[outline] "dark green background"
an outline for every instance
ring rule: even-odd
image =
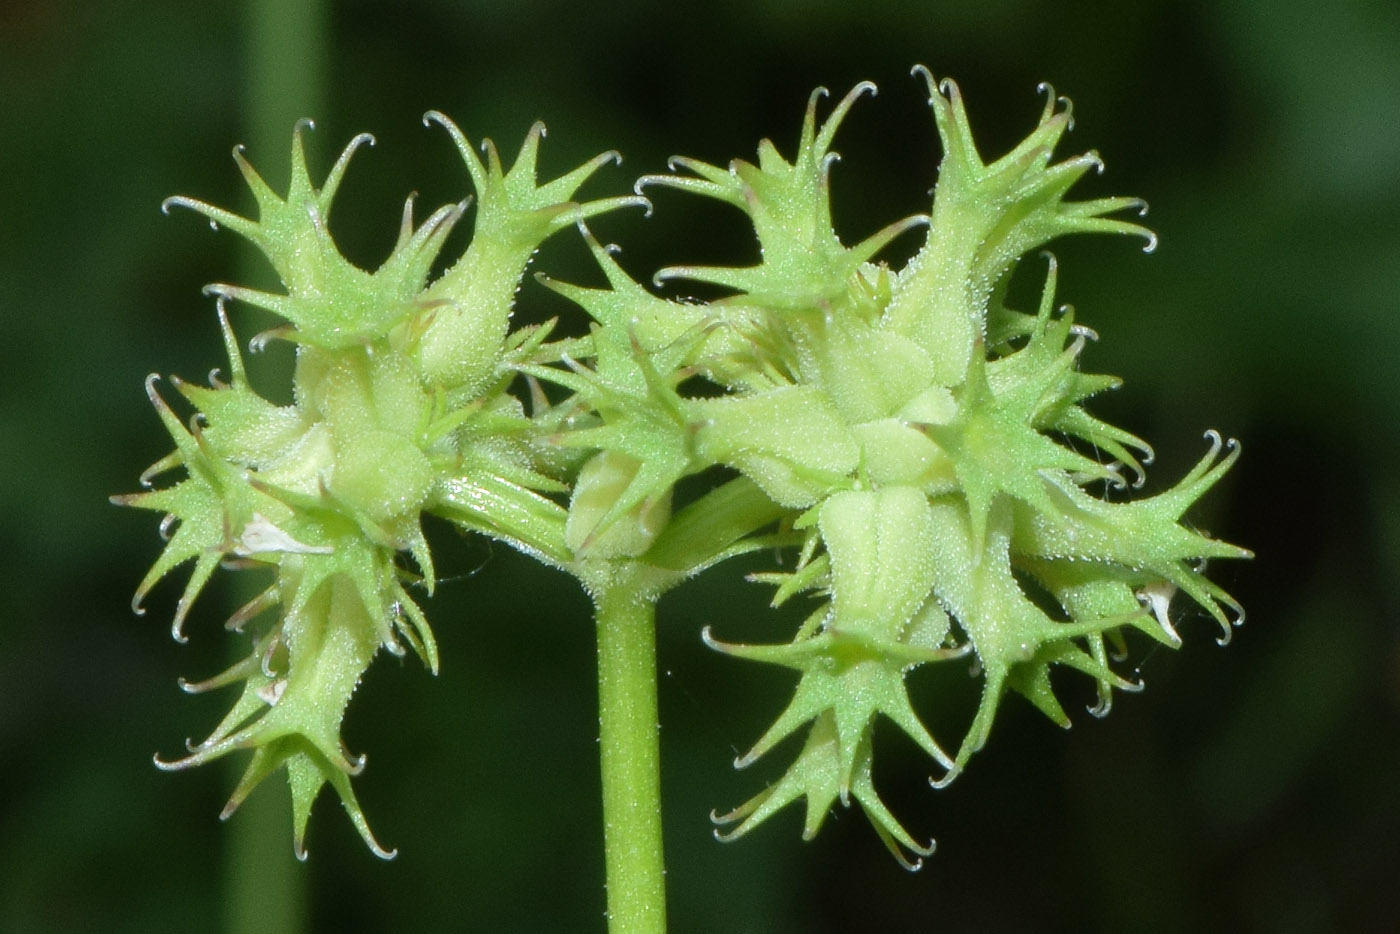
[[[918,876],[898,870],[857,812],[836,812],[814,843],[801,843],[797,808],[730,847],[711,840],[707,809],[734,805],[778,775],[783,754],[736,775],[729,763],[781,707],[788,676],[715,656],[697,638],[705,622],[730,638],[785,638],[737,567],[721,568],[662,603],[660,695],[673,932],[1024,931],[1395,931],[1400,924],[1400,565],[1400,6],[1375,2],[1088,3],[737,0],[707,5],[338,0],[316,34],[258,38],[251,7],[230,2],[13,0],[0,7],[0,601],[0,931],[267,930],[300,912],[307,930],[595,931],[603,929],[592,649],[586,604],[572,582],[499,547],[439,530],[445,584],[429,608],[444,654],[440,678],[386,656],[375,664],[350,709],[345,735],[371,762],[357,786],[381,841],[402,851],[393,864],[371,858],[328,796],[311,821],[309,865],[286,865],[285,792],[271,783],[226,827],[214,819],[235,777],[229,767],[166,776],[149,763],[214,724],[228,697],[182,697],[174,678],[210,674],[231,651],[219,623],[235,592],[216,586],[192,617],[187,647],[167,636],[176,587],[158,587],[145,618],[130,615],[128,597],[158,548],[153,516],[106,505],[169,445],[140,388],[148,371],[198,378],[223,361],[205,281],[264,276],[242,244],[186,213],[163,219],[157,204],[176,192],[248,209],[228,148],[237,140],[279,185],[290,121],[313,108],[312,162],[321,172],[352,132],[374,131],[380,145],[357,156],[334,219],[348,255],[369,265],[387,252],[408,190],[429,209],[468,190],[446,135],[417,124],[429,107],[512,150],[534,118],[549,121],[544,170],[557,173],[606,148],[627,154],[589,190],[613,194],[676,152],[723,163],[770,135],[789,153],[809,88],[877,81],[838,139],[835,210],[848,242],[925,205],[938,151],[914,62],[960,79],[985,153],[1004,150],[1034,125],[1041,79],[1074,98],[1078,125],[1064,152],[1099,149],[1109,167],[1081,193],[1143,195],[1162,244],[1153,257],[1112,238],[1060,242],[1061,294],[1101,336],[1085,366],[1128,379],[1094,409],[1156,444],[1158,489],[1203,454],[1208,426],[1244,439],[1244,459],[1193,519],[1259,556],[1212,572],[1251,612],[1230,648],[1215,647],[1213,623],[1188,612],[1181,653],[1134,651],[1149,688],[1095,722],[1083,678],[1062,681],[1077,727],[1064,735],[1018,699],[1007,700],[988,749],[951,789],[927,789],[928,765],[892,731],[879,732],[878,784],[916,835],[936,835],[940,850]],[[640,278],[667,261],[741,261],[753,251],[736,214],[661,192],[652,220],[628,211],[594,224]],[[917,687],[935,733],[951,744],[970,709],[972,684],[958,672]],[[579,282],[595,275],[571,233],[540,256],[537,266]],[[521,317],[573,313],[533,282],[521,294]],[[269,388],[287,357],[274,351],[260,365]],[[261,821],[271,816],[272,856],[257,855]],[[264,324],[238,309],[234,322],[244,340]]]

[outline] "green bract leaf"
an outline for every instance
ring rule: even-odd
[[[744,819],[734,833],[742,834],[801,793],[808,797],[807,836],[813,835],[837,794],[845,802],[853,790],[896,856],[903,859],[892,840],[925,855],[879,801],[870,782],[871,730],[877,713],[888,716],[946,769],[953,762],[936,744],[914,712],[904,687],[904,676],[914,665],[958,656],[963,650],[942,645],[948,630],[948,616],[928,597],[934,582],[934,530],[928,500],[918,489],[891,486],[880,491],[852,491],[833,494],[819,507],[818,526],[829,557],[831,602],[820,620],[818,634],[799,633],[798,640],[787,646],[737,646],[706,639],[713,647],[740,657],[779,664],[804,672],[793,701],[753,749],[736,763],[739,768],[757,759],[807,721],[813,721],[806,747],[779,784],[722,820]]]
[[[299,122],[293,136],[291,181],[285,198],[274,193],[247,161],[240,146],[233,155],[259,206],[257,222],[194,199],[173,197],[164,206],[186,206],[245,236],[269,259],[287,291],[283,296],[225,284],[209,285],[209,293],[244,301],[266,309],[288,321],[294,330],[286,336],[299,342],[335,350],[384,336],[392,327],[422,310],[414,302],[446,237],[465,209],[465,203],[439,209],[416,231],[413,226],[411,197],[406,203],[399,238],[389,258],[374,274],[363,271],[346,260],[336,247],[327,226],[334,198],[350,159],[360,145],[374,141],[367,133],[353,138],[318,191],[310,181]]]
[[[1083,202],[1063,202],[1067,190],[1091,168],[1101,172],[1103,162],[1094,152],[1051,165],[1052,152],[1071,122],[1069,107],[1059,111],[1059,101],[1046,84],[1047,103],[1037,128],[1013,150],[994,162],[984,164],[976,147],[958,86],[949,78],[939,83],[922,65],[914,70],[928,82],[931,106],[944,152],[935,189],[928,242],[898,277],[886,319],[887,326],[918,341],[934,360],[934,381],[953,387],[965,378],[976,338],[984,333],[990,296],[1020,256],[1060,235],[1079,232],[1124,233],[1146,236],[1148,252],[1156,245],[1155,235],[1138,224],[1103,216],[1131,208],[1146,210],[1142,201],[1131,198],[1104,198]]]
[[[482,145],[487,159],[484,165],[460,129],[442,114],[431,110],[423,119],[446,127],[468,169],[479,200],[474,236],[465,254],[423,294],[423,301],[434,308],[417,350],[418,363],[426,377],[449,387],[461,386],[476,392],[497,365],[519,281],[532,254],[549,235],[592,216],[626,206],[647,205],[641,197],[616,197],[581,203],[571,200],[579,187],[604,164],[620,160],[618,153],[605,153],[550,183],[537,184],[536,159],[545,128],[538,122],[531,128],[509,173],[504,170],[494,144],[488,140]]]
[[[757,482],[777,503],[793,508],[803,508],[818,501],[823,491],[843,485],[842,478],[856,467],[860,450],[832,406],[819,391],[802,385],[746,396],[693,401],[690,410],[699,426],[694,439],[700,456],[710,462],[731,464]]]
[[[827,90],[818,88],[810,97],[794,162],[787,163],[768,139],[760,143],[758,165],[735,159],[726,170],[691,159],[674,156],[670,166],[688,169],[695,177],[659,175],[642,177],[637,186],[663,185],[723,200],[750,215],[764,258],[759,266],[741,269],[682,266],[662,269],[656,280],[682,278],[713,283],[746,293],[746,300],[773,309],[806,309],[845,293],[848,279],[862,265],[902,232],[927,223],[927,217],[918,215],[893,223],[850,249],[843,246],[832,229],[829,184],[831,167],[840,157],[829,148],[844,117],[861,94],[877,90],[871,82],[861,82],[838,103],[819,131],[816,125],[816,106]]]

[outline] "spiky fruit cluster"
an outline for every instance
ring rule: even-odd
[[[340,723],[358,680],[380,648],[402,656],[406,644],[435,672],[439,659],[432,632],[410,589],[432,594],[435,577],[420,518],[431,512],[531,548],[551,562],[567,559],[548,537],[531,536],[530,511],[558,509],[532,491],[563,489],[543,473],[534,425],[507,388],[518,364],[533,359],[548,329],[508,330],[512,302],[528,260],[545,237],[586,217],[643,200],[631,196],[580,203],[570,200],[583,181],[615,156],[607,153],[549,184],[537,185],[534,168],[543,126],[535,125],[509,173],[488,141],[483,163],[455,124],[433,112],[424,119],[447,127],[458,148],[479,198],[473,238],[462,256],[435,281],[427,281],[445,239],[469,203],[444,206],[415,227],[412,196],[405,204],[398,240],[387,261],[370,273],[343,258],[327,229],[332,203],[352,153],[370,137],[353,139],[318,189],[310,180],[299,125],[292,144],[292,178],[285,198],[269,188],[237,149],[233,154],[257,203],[256,221],[189,198],[169,199],[245,236],[265,254],[286,290],[277,295],[224,284],[211,285],[229,360],[229,379],[204,388],[175,379],[175,388],[197,411],[187,424],[173,412],[148,379],[148,392],[177,448],[142,477],[142,482],[178,469],[184,474],[171,486],[116,498],[119,503],[165,512],[166,547],[137,590],[135,607],[164,575],[191,559],[195,567],[175,612],[175,638],[197,596],[219,564],[262,569],[269,579],[263,592],[229,620],[229,628],[254,630],[249,657],[211,679],[182,685],[191,693],[242,682],[242,694],[222,723],[183,758],[158,765],[181,770],[246,748],[253,756],[223,814],[227,817],[259,782],[285,763],[293,798],[296,848],[300,856],[311,803],[326,782],[332,785],[370,849],[387,857],[370,832],[348,780],[364,765],[341,744]],[[259,337],[292,340],[297,348],[292,405],[275,406],[251,387],[223,305],[230,298],[276,313],[287,325]]]
[[[176,448],[143,477],[182,469],[177,483],[118,500],[166,513],[170,542],[138,589],[137,600],[178,564],[195,563],[174,618],[176,637],[193,601],[220,563],[263,569],[270,582],[229,624],[254,630],[247,659],[189,691],[243,683],[241,698],[212,734],[167,768],[186,768],[246,748],[254,755],[225,812],[284,763],[293,795],[298,853],[313,798],[329,782],[376,853],[348,780],[363,763],[345,751],[338,732],[348,699],[375,653],[412,648],[436,670],[434,637],[412,594],[433,591],[434,574],[420,519],[426,512],[512,544],[579,577],[599,606],[652,607],[665,589],[730,555],[777,545],[797,552],[790,569],[754,575],[776,587],[775,606],[805,594],[817,603],[788,644],[735,646],[703,633],[714,649],[799,672],[794,699],[737,765],[750,764],[805,727],[806,741],[784,776],[719,821],[741,836],[801,796],[810,837],[834,804],[857,800],[894,856],[912,868],[927,851],[892,815],[874,790],[872,724],[885,715],[954,778],[986,741],[1004,694],[1021,693],[1056,723],[1069,724],[1049,678],[1056,664],[1089,675],[1105,714],[1116,690],[1137,688],[1109,665],[1127,629],[1176,647],[1171,601],[1181,591],[1228,632],[1243,613],[1202,571],[1208,559],[1250,556],[1183,525],[1183,513],[1226,473],[1240,451],[1214,434],[1202,461],[1167,492],[1132,501],[1152,452],[1142,440],[1087,413],[1084,402],[1118,381],[1079,369],[1088,331],[1056,304],[1054,258],[1035,309],[1010,308],[1007,283],[1024,256],[1064,233],[1153,234],[1118,213],[1144,207],[1136,198],[1065,199],[1071,186],[1102,164],[1094,153],[1052,161],[1071,116],[1052,91],[1035,129],[1004,157],[986,163],[974,144],[956,84],[924,77],[944,153],[930,211],[899,220],[849,248],[831,226],[830,185],[835,131],[869,84],[857,85],[819,126],[813,93],[792,162],[765,140],[755,164],[738,160],[723,168],[686,158],[638,183],[722,200],[749,216],[761,247],[761,263],[748,268],[669,267],[656,276],[717,285],[733,294],[708,304],[665,300],[635,282],[583,225],[589,216],[645,200],[638,196],[577,203],[573,193],[611,154],[542,186],[536,183],[537,124],[508,173],[488,142],[484,163],[444,116],[480,199],[470,246],[438,279],[428,281],[448,232],[468,207],[448,204],[415,227],[409,199],[395,250],[374,273],[345,261],[325,226],[356,138],[317,190],[295,134],[289,194],[279,197],[234,153],[259,206],[256,222],[191,199],[172,199],[249,238],[275,267],[285,294],[214,284],[230,367],[229,382],[175,387],[198,411],[187,425],[148,387]],[[554,231],[577,224],[608,281],[598,289],[540,278],[594,319],[589,335],[547,344],[548,327],[509,330],[510,307],[531,252]],[[287,323],[269,335],[297,343],[292,405],[278,407],[251,389],[223,305],[230,298],[269,309]],[[981,701],[959,742],[947,753],[923,725],[906,688],[913,668],[955,660],[981,673]],[[676,482],[719,465],[735,476],[672,514]],[[898,235],[926,227],[925,245],[899,270],[875,259]],[[530,410],[512,392],[528,386]]]
[[[946,770],[938,785],[951,780],[985,741],[1006,690],[1022,694],[1058,724],[1069,722],[1049,683],[1051,665],[1078,669],[1097,682],[1097,715],[1108,712],[1112,690],[1137,687],[1109,667],[1109,649],[1131,628],[1171,647],[1180,643],[1167,611],[1173,593],[1183,591],[1228,631],[1241,617],[1236,603],[1201,574],[1206,559],[1250,554],[1182,526],[1182,513],[1226,472],[1239,451],[1214,435],[1206,458],[1170,491],[1134,502],[1109,501],[1141,481],[1152,451],[1143,441],[1088,414],[1083,401],[1119,381],[1078,369],[1088,331],[1055,305],[1056,265],[1050,256],[1040,306],[1027,313],[1006,306],[1006,284],[1023,255],[1066,233],[1117,233],[1156,239],[1140,224],[1110,215],[1145,207],[1136,198],[1065,199],[1070,186],[1103,163],[1092,153],[1054,163],[1051,153],[1070,124],[1068,105],[1051,93],[1034,132],[1002,158],[986,163],[977,152],[957,86],[916,68],[926,81],[944,155],[930,213],[895,222],[851,248],[831,228],[830,187],[833,135],[852,104],[873,85],[857,85],[819,127],[813,93],[791,163],[765,140],[756,165],[739,159],[724,168],[685,158],[671,160],[676,174],[644,177],[641,186],[673,188],[726,202],[749,215],[763,260],[749,268],[675,267],[657,275],[732,289],[733,295],[705,306],[663,302],[629,281],[604,249],[595,250],[612,286],[608,291],[553,285],[583,305],[600,324],[597,374],[570,381],[583,394],[594,384],[650,400],[610,419],[595,393],[606,424],[590,442],[642,463],[619,506],[656,501],[680,473],[717,463],[737,469],[779,507],[801,546],[794,571],[755,575],[778,586],[774,605],[806,592],[820,602],[788,645],[728,645],[705,633],[708,644],[733,656],[781,665],[802,673],[792,703],[736,766],[749,765],[806,724],[808,739],[784,776],[746,804],[715,819],[740,836],[798,797],[807,798],[806,836],[816,833],[833,802],[857,799],[896,858],[928,853],[883,806],[872,785],[872,726],[878,715],[887,716]],[[914,667],[973,654],[984,683],[979,707],[962,740],[950,755],[931,737],[912,707],[904,681]],[[609,377],[608,335],[625,325],[634,351],[649,351],[629,386]],[[871,260],[904,231],[927,226],[927,243],[902,270]],[[720,398],[680,398],[672,387],[697,371],[727,390]],[[655,439],[638,449],[630,423],[648,405]],[[1036,581],[1059,605],[1046,608],[1026,593],[1022,580]]]

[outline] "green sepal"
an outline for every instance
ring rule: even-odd
[[[896,486],[873,491],[843,491],[832,494],[820,506],[818,528],[830,562],[832,617],[827,628],[845,634],[857,633],[878,640],[899,641],[909,620],[926,601],[932,587],[936,564],[933,557],[934,535],[927,498],[919,489]]]
[[[814,510],[827,561],[804,562],[799,566],[815,569],[808,578],[792,575],[801,587],[820,574],[828,577],[831,599],[823,610],[809,618],[794,642],[786,645],[734,645],[716,642],[706,629],[704,637],[709,646],[744,659],[781,665],[803,672],[791,703],[736,766],[742,768],[762,756],[804,724],[813,722],[807,745],[780,784],[725,818],[744,821],[735,833],[742,833],[800,794],[808,795],[807,835],[813,834],[836,795],[846,802],[853,789],[891,851],[901,855],[893,840],[921,852],[875,796],[869,781],[871,730],[877,714],[886,715],[947,770],[954,764],[932,738],[912,708],[904,681],[908,671],[917,665],[960,656],[965,648],[946,645],[950,620],[930,594],[935,571],[935,531],[928,502],[921,490],[892,486],[878,491],[839,491]]]
[[[766,139],[758,147],[758,165],[735,159],[726,170],[692,159],[673,157],[670,165],[691,171],[694,177],[671,175],[644,176],[637,186],[662,185],[721,200],[749,214],[759,241],[764,262],[749,268],[671,266],[656,273],[656,281],[680,278],[711,283],[743,293],[749,301],[774,309],[795,310],[815,308],[844,296],[848,282],[861,266],[903,232],[927,223],[927,216],[917,215],[892,223],[850,249],[843,246],[833,230],[830,207],[830,168],[839,157],[830,148],[841,122],[860,95],[876,90],[871,82],[860,82],[845,96],[818,130],[816,122],[816,102],[828,92],[819,88],[810,96],[795,159],[789,164]]]
[[[951,460],[971,518],[974,550],[981,550],[989,514],[1001,494],[1017,499],[1053,522],[1058,513],[1050,494],[1047,477],[1056,472],[1073,472],[1086,477],[1117,481],[1118,476],[1099,462],[1071,450],[1036,429],[1031,419],[1039,393],[995,395],[988,381],[986,364],[979,343],[975,349],[965,384],[955,392],[959,409],[956,419],[946,424],[925,424],[919,426]],[[1065,363],[1058,360],[1048,368],[1054,371],[1043,382],[1052,383]]]
[[[352,824],[372,853],[382,859],[388,860],[396,857],[397,850],[386,850],[376,840],[351,785],[350,775],[326,763],[316,750],[310,749],[298,755],[293,755],[286,760],[289,785],[292,797],[294,828],[294,850],[299,860],[306,861],[307,851],[304,844],[306,828],[312,804],[325,784],[329,783],[337,794]]]
[[[827,490],[844,485],[844,478],[858,465],[860,450],[835,408],[818,389],[806,386],[786,386],[762,394],[693,400],[688,403],[691,420],[699,426],[694,434],[696,455],[706,462],[728,464],[751,478],[778,503],[788,508],[804,508],[817,502]]]
[[[233,711],[207,740],[192,747],[189,756],[170,762],[155,760],[162,769],[178,770],[204,764],[238,750],[251,749],[254,754],[221,816],[227,819],[258,783],[286,763],[294,802],[294,825],[298,855],[304,854],[303,839],[311,799],[327,781],[335,788],[357,828],[376,855],[392,857],[373,840],[348,781],[363,768],[363,758],[349,758],[340,736],[340,725],[349,699],[380,644],[362,595],[343,575],[302,577],[284,567],[282,589],[295,594],[280,624],[246,661],[203,685],[190,686],[198,691],[224,682],[237,673],[246,675],[245,689]]]
[[[139,585],[132,602],[133,610],[142,614],[141,603],[154,584],[186,560],[195,559],[195,567],[177,605],[172,624],[172,634],[177,641],[185,641],[182,631],[184,621],[198,596],[225,554],[240,552],[241,536],[255,519],[270,516],[278,520],[286,513],[281,505],[248,485],[244,470],[219,458],[204,437],[200,416],[196,416],[187,429],[156,391],[154,375],[146,381],[147,394],[176,446],[176,451],[142,475],[143,485],[159,472],[183,466],[188,476],[170,487],[112,497],[115,504],[166,512],[165,530],[171,522],[178,523],[167,544]]]
[[[610,335],[630,335],[642,347],[662,349],[686,338],[688,334],[704,325],[711,312],[703,306],[664,299],[650,293],[623,270],[615,258],[617,246],[600,244],[585,224],[579,223],[580,232],[608,282],[608,288],[587,288],[553,279],[542,273],[536,273],[537,280],[582,308]]]
[[[797,759],[777,782],[737,808],[725,814],[711,813],[712,820],[719,825],[738,823],[728,832],[716,831],[716,838],[727,842],[743,836],[800,796],[806,798],[803,839],[813,840],[838,797],[845,806],[853,796],[864,810],[881,840],[900,864],[912,872],[921,868],[922,858],[933,854],[934,844],[921,845],[898,823],[875,791],[873,783],[871,739],[868,733],[863,736],[856,750],[848,784],[842,785],[843,763],[836,719],[830,710],[814,718],[803,748]],[[912,861],[905,853],[905,849],[917,855]]]
[[[617,522],[630,513],[634,532],[616,535],[610,548],[645,550],[655,533],[642,529],[669,512],[670,492],[679,479],[699,468],[691,440],[696,428],[675,387],[686,375],[681,366],[702,334],[692,331],[689,340],[674,338],[654,348],[644,347],[635,331],[614,326],[594,327],[595,370],[567,360],[572,370],[522,365],[521,372],[571,388],[602,422],[555,435],[552,440],[564,446],[595,449],[602,452],[580,468],[565,538],[578,557],[592,550]]]
[[[204,387],[172,376],[171,381],[181,395],[191,402],[207,422],[204,435],[211,447],[242,466],[260,466],[284,453],[309,427],[295,406],[278,406],[261,397],[249,384],[241,352],[226,313],[224,301],[221,297],[215,308],[229,364],[229,380],[226,384],[215,380],[215,373],[210,374],[211,387]]]
[[[1124,233],[1147,237],[1150,252],[1156,236],[1139,224],[1104,216],[1130,208],[1145,208],[1140,199],[1103,198],[1082,202],[1064,202],[1068,189],[1090,169],[1103,166],[1094,152],[1051,165],[1052,151],[1071,122],[1069,109],[1059,110],[1052,91],[1037,128],[1003,158],[985,164],[976,148],[958,86],[948,78],[940,83],[921,65],[914,69],[928,83],[931,105],[944,152],[934,193],[929,236],[925,246],[898,275],[885,321],[887,326],[920,342],[932,357],[934,382],[955,387],[965,378],[976,340],[985,337],[991,300],[1015,262],[1027,252],[1060,235],[1075,233]]]
[[[804,672],[791,703],[749,751],[734,762],[737,769],[751,764],[808,722],[812,723],[806,745],[779,783],[727,815],[715,819],[722,823],[742,821],[730,837],[742,835],[797,797],[807,796],[806,838],[814,835],[836,797],[847,804],[852,793],[863,806],[883,841],[903,864],[910,866],[892,839],[917,853],[928,855],[897,823],[875,793],[870,775],[872,730],[877,714],[888,717],[947,770],[954,764],[931,737],[910,704],[904,682],[906,671],[922,662],[942,660],[962,654],[959,648],[932,648],[913,641],[883,641],[829,630],[810,636],[801,633],[796,643],[774,646],[732,645],[712,639],[707,628],[702,636],[710,647],[738,657],[782,665]]]
[[[598,169],[610,163],[620,163],[622,157],[616,151],[600,154],[577,168],[543,185],[537,179],[538,150],[546,131],[543,123],[537,122],[530,127],[510,171],[505,171],[494,143],[486,139],[481,146],[487,159],[484,163],[460,128],[438,110],[424,114],[424,125],[436,123],[448,131],[470,175],[479,202],[475,236],[516,249],[531,250],[552,233],[590,217],[625,206],[646,206],[646,199],[635,196],[614,197],[585,202],[573,201],[575,193]],[[434,291],[451,295],[463,270],[454,267],[435,284]]]
[[[634,196],[606,198],[582,203],[572,200],[578,188],[602,166],[619,158],[616,153],[604,153],[554,181],[538,185],[536,174],[537,154],[545,129],[538,123],[531,128],[511,169],[505,172],[494,144],[486,141],[484,164],[460,129],[441,113],[430,111],[423,120],[447,128],[466,166],[479,200],[472,240],[463,256],[423,292],[422,301],[433,309],[414,350],[418,364],[428,381],[476,394],[492,380],[501,357],[515,295],[527,263],[540,244],[553,233],[595,215],[627,206],[647,206],[645,199]]]
[[[1237,441],[1222,442],[1218,434],[1210,431],[1211,449],[1177,485],[1158,495],[1131,502],[1109,503],[1089,495],[1064,477],[1051,477],[1059,515],[1052,521],[1043,513],[1017,515],[1013,549],[1026,556],[1109,563],[1141,573],[1141,582],[1167,581],[1191,597],[1222,626],[1221,642],[1228,641],[1232,627],[1243,618],[1239,605],[1192,564],[1211,558],[1251,558],[1249,550],[1207,537],[1180,524],[1183,513],[1226,473],[1238,457],[1240,448]],[[1224,610],[1228,608],[1237,614],[1233,621]]]
[[[285,197],[277,195],[248,163],[240,146],[233,155],[258,205],[257,222],[191,198],[177,197],[166,200],[164,207],[185,206],[246,237],[268,258],[287,292],[279,295],[218,282],[206,288],[209,293],[259,306],[288,321],[294,330],[281,336],[327,349],[340,349],[383,337],[396,325],[424,310],[416,299],[449,232],[465,211],[466,203],[441,207],[415,230],[413,223],[411,197],[405,205],[399,236],[391,255],[373,274],[357,267],[340,253],[327,227],[334,197],[354,151],[373,138],[366,133],[354,138],[340,156],[319,190],[312,184],[306,162],[301,132],[304,122],[299,122],[293,134],[291,180]]]
[[[1181,640],[1167,613],[1170,597],[1175,588],[1165,582],[1149,580],[1142,573],[1118,566],[1095,562],[1038,559],[1016,556],[1016,567],[1030,576],[1052,595],[1070,619],[1105,619],[1115,617],[1130,617],[1130,625],[1167,648],[1176,649],[1181,646]],[[1106,671],[1109,665],[1109,643],[1118,659],[1127,655],[1127,646],[1122,634],[1124,629],[1088,634],[1082,638],[1095,664]],[[1096,717],[1105,717],[1112,707],[1112,689],[1123,688],[1121,677],[1097,677],[1098,702],[1088,710]],[[1145,607],[1151,613],[1139,613]]]
[[[1103,216],[1127,209],[1144,207],[1138,198],[1109,197],[1074,203],[1063,200],[1070,188],[1091,169],[1101,173],[1104,163],[1094,151],[1056,164],[1051,162],[1055,148],[1072,123],[1072,110],[1066,99],[1056,97],[1049,85],[1040,86],[1047,99],[1037,127],[1006,155],[984,164],[975,144],[960,91],[953,79],[936,80],[926,68],[915,69],[925,80],[944,154],[935,191],[933,215],[937,223],[940,197],[959,204],[988,205],[985,229],[996,234],[978,245],[978,278],[994,282],[1020,257],[1061,234],[1091,232],[1128,234],[1145,238],[1148,253],[1156,246],[1156,236],[1140,224]]]
[[[1058,266],[1053,256],[1045,252],[1048,267],[1038,312],[1022,335],[1027,339],[1024,348],[989,361],[985,370],[987,382],[1000,404],[1015,412],[1029,424],[1044,432],[1055,432],[1081,439],[1111,456],[1134,472],[1138,485],[1146,475],[1142,464],[1153,459],[1152,447],[1139,438],[1089,415],[1079,403],[1099,392],[1117,387],[1121,381],[1111,376],[1081,373],[1076,365],[1086,337],[1094,333],[1074,324],[1073,310],[1066,306],[1057,318],[1053,311]],[[1143,455],[1141,463],[1132,449]]]
[[[1049,691],[1047,671],[1051,663],[1068,664],[1090,674],[1102,686],[1131,689],[1136,686],[1110,671],[1101,651],[1086,652],[1075,643],[1081,640],[1098,647],[1104,634],[1128,625],[1147,627],[1146,612],[1135,604],[1125,612],[1077,617],[1062,622],[1051,618],[1026,595],[1013,572],[1011,544],[1012,510],[1004,503],[991,514],[983,543],[976,544],[970,518],[958,497],[943,497],[931,503],[936,569],[934,590],[941,604],[947,607],[965,633],[981,667],[985,683],[977,711],[960,746],[950,778],[963,768],[972,754],[984,747],[1005,689],[1009,686],[1025,694],[1036,706],[1061,725],[1069,722]],[[1093,610],[1120,608],[1093,606]]]

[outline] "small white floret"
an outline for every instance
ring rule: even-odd
[[[1136,594],[1139,600],[1153,615],[1163,630],[1174,643],[1180,643],[1181,639],[1171,622],[1168,613],[1170,602],[1177,590],[1175,585],[1167,581],[1160,581],[1140,587]]]
[[[287,687],[288,681],[284,678],[263,686],[257,690],[257,696],[270,706],[276,706]]]
[[[255,512],[252,518],[246,525],[233,550],[234,554],[245,557],[260,553],[277,552],[296,554],[331,554],[335,550],[330,546],[314,546],[299,542],[278,527],[260,513]]]

